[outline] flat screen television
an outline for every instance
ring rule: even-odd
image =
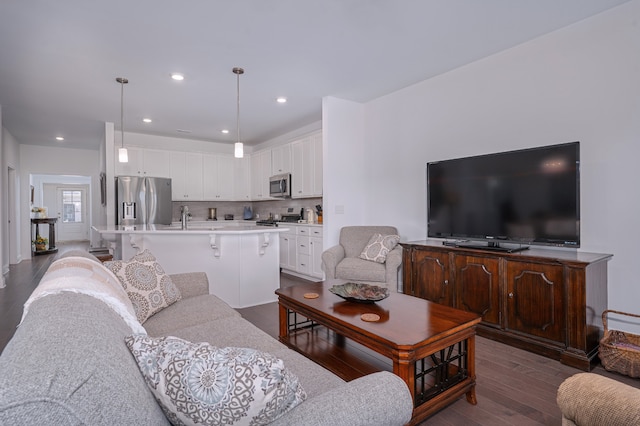
[[[580,208],[579,141],[548,146],[462,158],[431,162],[427,163],[427,207],[428,237],[448,239],[443,244],[505,251],[516,251],[528,248],[529,244],[550,245],[564,247],[580,247]]]

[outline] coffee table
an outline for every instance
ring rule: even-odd
[[[448,405],[465,393],[468,403],[476,404],[475,387],[475,329],[481,318],[475,314],[438,304],[422,299],[392,291],[389,297],[374,304],[368,304],[346,301],[328,290],[331,286],[344,283],[341,279],[319,283],[298,285],[276,290],[279,300],[279,338],[281,342],[311,359],[348,381],[381,370],[389,370],[403,379],[408,386],[414,402],[414,410],[411,424],[416,424]],[[375,314],[380,318],[376,321],[366,321],[360,318],[364,314]],[[317,297],[307,298],[315,293]]]

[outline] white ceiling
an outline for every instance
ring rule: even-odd
[[[329,95],[362,103],[511,47],[616,6],[629,0],[233,0],[109,0],[0,0],[0,102],[4,127],[21,143],[98,149],[105,121],[114,122],[120,130],[120,85],[114,79],[121,76],[130,79],[124,90],[125,131],[230,143],[236,139],[236,77],[231,70],[236,65],[246,70],[240,81],[242,140],[250,146],[321,120],[321,99]],[[168,78],[171,72],[182,72],[186,78],[179,83]],[[290,101],[283,105],[275,103],[276,96],[286,96]],[[141,121],[146,115],[154,120],[150,125]],[[63,143],[54,140],[58,134],[66,137]],[[224,128],[231,130],[227,136],[219,132]]]

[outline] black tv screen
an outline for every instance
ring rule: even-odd
[[[427,164],[427,190],[428,238],[458,239],[455,245],[464,246],[467,241],[487,241],[486,248],[500,249],[501,243],[538,244],[568,247],[580,247],[580,215],[579,142],[561,144],[478,156],[431,162]]]

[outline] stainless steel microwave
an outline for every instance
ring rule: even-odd
[[[269,194],[271,197],[286,198],[291,198],[291,174],[289,173],[271,176],[269,179]]]

